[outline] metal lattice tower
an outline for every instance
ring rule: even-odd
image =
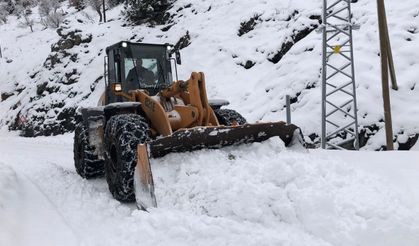
[[[330,5],[328,0],[323,0],[323,50],[322,89],[322,148],[339,149],[347,148],[348,144],[353,142],[353,148],[359,149],[357,106],[354,68],[353,49],[353,43],[352,32],[354,27],[351,21],[351,0],[332,0]]]

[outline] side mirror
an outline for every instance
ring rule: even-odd
[[[181,55],[179,50],[176,50],[175,53],[176,61],[178,65],[181,65]]]

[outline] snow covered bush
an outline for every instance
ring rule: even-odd
[[[38,3],[34,0],[15,0],[15,4],[18,6],[22,6],[24,8],[32,7],[36,5]]]
[[[39,3],[39,14],[42,16],[47,16],[52,12],[57,12],[60,6],[60,2],[57,0],[40,0]]]
[[[39,13],[41,17],[41,24],[46,28],[50,27],[51,28],[58,28],[64,19],[64,15],[62,11],[61,12],[59,11],[60,5],[60,1],[58,0],[40,0],[39,5]]]
[[[111,8],[123,3],[124,3],[124,0],[108,0],[107,2],[109,7]]]
[[[85,8],[85,5],[84,0],[69,0],[69,6],[75,7],[77,10],[81,10]]]
[[[15,9],[15,3],[11,0],[0,0],[0,3],[4,3],[3,8],[8,12],[6,13],[10,14],[14,13]]]
[[[7,19],[9,14],[6,8],[7,8],[7,4],[5,3],[0,3],[0,24],[3,23],[7,23]]]
[[[63,21],[64,19],[64,14],[61,12],[52,12],[47,18],[47,22],[49,27],[56,28],[58,28]]]
[[[35,22],[32,16],[31,16],[32,14],[30,10],[31,9],[25,9],[20,13],[21,21],[19,23],[20,26],[24,28],[27,27],[29,27],[32,33],[34,31],[33,28]]]
[[[137,25],[141,24],[146,23],[150,24],[152,26],[157,25],[161,25],[167,23],[171,15],[167,11],[172,5],[172,0],[144,0],[140,1],[136,0],[127,0],[125,3],[125,14],[128,20],[132,23]]]
[[[16,5],[14,1],[12,0],[0,0],[0,24],[5,23],[7,23],[8,16],[14,13],[15,13],[16,7]]]

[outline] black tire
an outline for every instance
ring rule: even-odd
[[[151,134],[149,126],[145,118],[139,115],[133,114],[113,115],[108,122],[105,131],[105,174],[109,189],[114,198],[122,202],[131,202],[135,201],[134,181],[134,172],[137,161],[136,151],[138,143],[143,143],[149,140]]]
[[[102,177],[104,176],[105,169],[104,168],[104,160],[99,159],[95,152],[95,148],[89,145],[88,132],[86,128],[83,123],[78,123],[75,127],[74,143],[73,148],[75,168],[78,174],[82,177],[88,179]]]
[[[243,125],[247,123],[246,119],[244,117],[234,110],[228,109],[215,109],[214,112],[218,120],[221,125],[230,126],[232,126],[234,123],[235,122],[239,125]]]

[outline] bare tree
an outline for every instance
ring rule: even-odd
[[[63,21],[64,19],[64,14],[60,12],[56,11],[58,12],[54,12],[50,13],[48,17],[47,18],[47,22],[49,26],[54,28],[58,28]]]
[[[99,22],[102,22],[103,17],[102,12],[102,4],[103,0],[87,0],[87,3],[98,13],[99,17],[100,17]]]
[[[21,14],[22,19],[19,24],[23,27],[29,27],[31,31],[32,33],[33,31],[33,27],[35,22],[34,21],[31,17],[31,13],[30,11],[26,9]]]
[[[40,0],[39,3],[39,13],[41,17],[41,19],[40,23],[45,29],[49,27],[54,28],[58,28],[64,19],[64,14],[58,10],[60,7],[60,1],[58,0]]]
[[[40,0],[39,3],[39,13],[41,17],[48,16],[49,14],[52,10],[52,8],[50,2],[52,1],[46,0]],[[55,0],[51,0],[53,1]]]
[[[39,12],[41,16],[47,16],[52,12],[56,13],[59,8],[60,8],[60,4],[59,0],[39,0]]]

